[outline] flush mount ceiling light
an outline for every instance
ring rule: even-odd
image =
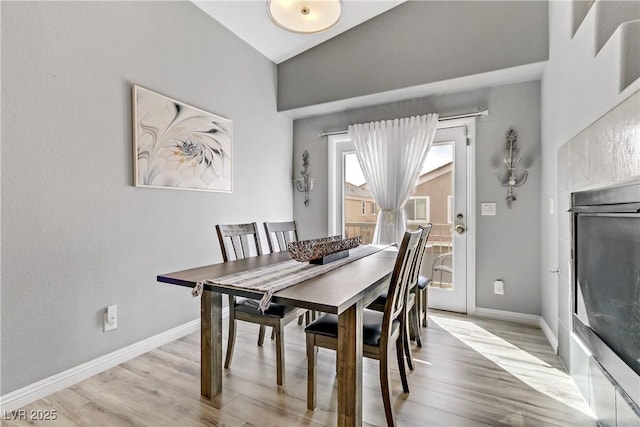
[[[324,31],[336,24],[340,18],[342,13],[342,0],[318,0],[314,1],[296,0],[267,0],[267,7],[268,15],[275,24],[287,31],[304,34],[310,34]]]

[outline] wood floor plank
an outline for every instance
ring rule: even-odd
[[[267,404],[258,399],[254,399],[240,395],[229,404],[225,406],[225,411],[235,415],[237,417],[251,423],[257,425],[278,427],[283,425],[290,426],[312,426],[319,427],[326,424],[317,423],[303,416],[298,416],[289,411],[276,406]]]
[[[80,426],[105,427],[125,427],[131,425],[127,421],[112,414],[94,402],[87,402],[89,403],[76,408],[67,414],[67,416]]]
[[[90,402],[85,398],[72,390],[67,388],[54,393],[42,399],[42,401],[52,407],[56,407],[58,410],[62,410],[66,412],[71,412],[84,405]]]
[[[286,382],[282,387],[276,385],[276,349],[274,341],[266,338],[263,347],[256,347],[258,327],[239,321],[234,356],[230,369],[223,369],[222,393],[211,401],[200,397],[200,333],[195,333],[172,342],[29,405],[23,409],[48,409],[57,411],[58,419],[55,423],[4,420],[1,425],[9,427],[31,425],[97,427],[142,426],[222,426],[247,427],[296,426],[335,426],[337,415],[336,355],[334,351],[320,349],[317,358],[317,405],[315,411],[306,410],[306,355],[304,327],[293,322],[285,328]],[[431,311],[429,326],[422,331],[423,348],[414,348],[415,371],[409,373],[410,394],[403,394],[397,367],[391,363],[392,398],[398,425],[411,427],[436,426],[597,426],[580,395],[540,330],[532,327],[486,319],[477,319],[455,314]],[[364,359],[362,363],[362,387],[363,427],[386,426],[380,391],[377,360]],[[227,324],[223,322],[223,348],[225,348]]]

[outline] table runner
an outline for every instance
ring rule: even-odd
[[[264,292],[258,308],[263,313],[268,309],[273,293],[297,284],[335,269],[339,267],[385,249],[390,246],[382,246],[364,245],[350,250],[349,256],[324,265],[318,265],[289,260],[280,262],[267,266],[259,267],[248,270],[198,282],[193,292],[194,296],[200,295],[204,284],[223,285],[243,289],[255,290]]]

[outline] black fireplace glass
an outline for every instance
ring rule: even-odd
[[[575,308],[577,317],[597,334],[599,338],[640,376],[640,213],[583,213],[576,216],[576,269],[578,290]]]

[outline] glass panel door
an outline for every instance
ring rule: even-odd
[[[467,201],[466,126],[438,129],[433,145],[430,150],[415,188],[405,207],[408,221],[407,228],[414,231],[421,224],[432,223],[427,252],[423,261],[422,274],[433,279],[429,292],[429,307],[466,313],[467,283],[467,238],[466,231]],[[378,209],[365,180],[348,136],[342,136],[330,141],[329,153],[330,163],[330,211],[329,234],[342,234],[348,237],[362,236],[364,245],[372,242]]]
[[[433,279],[429,288],[429,307],[465,313],[467,309],[467,235],[466,231],[467,217],[467,150],[466,126],[459,126],[446,129],[438,129],[433,146],[441,150],[433,153],[442,165],[421,178],[417,186],[417,192],[430,195],[431,204],[430,213],[433,226],[428,243],[427,253],[423,261],[422,274]]]

